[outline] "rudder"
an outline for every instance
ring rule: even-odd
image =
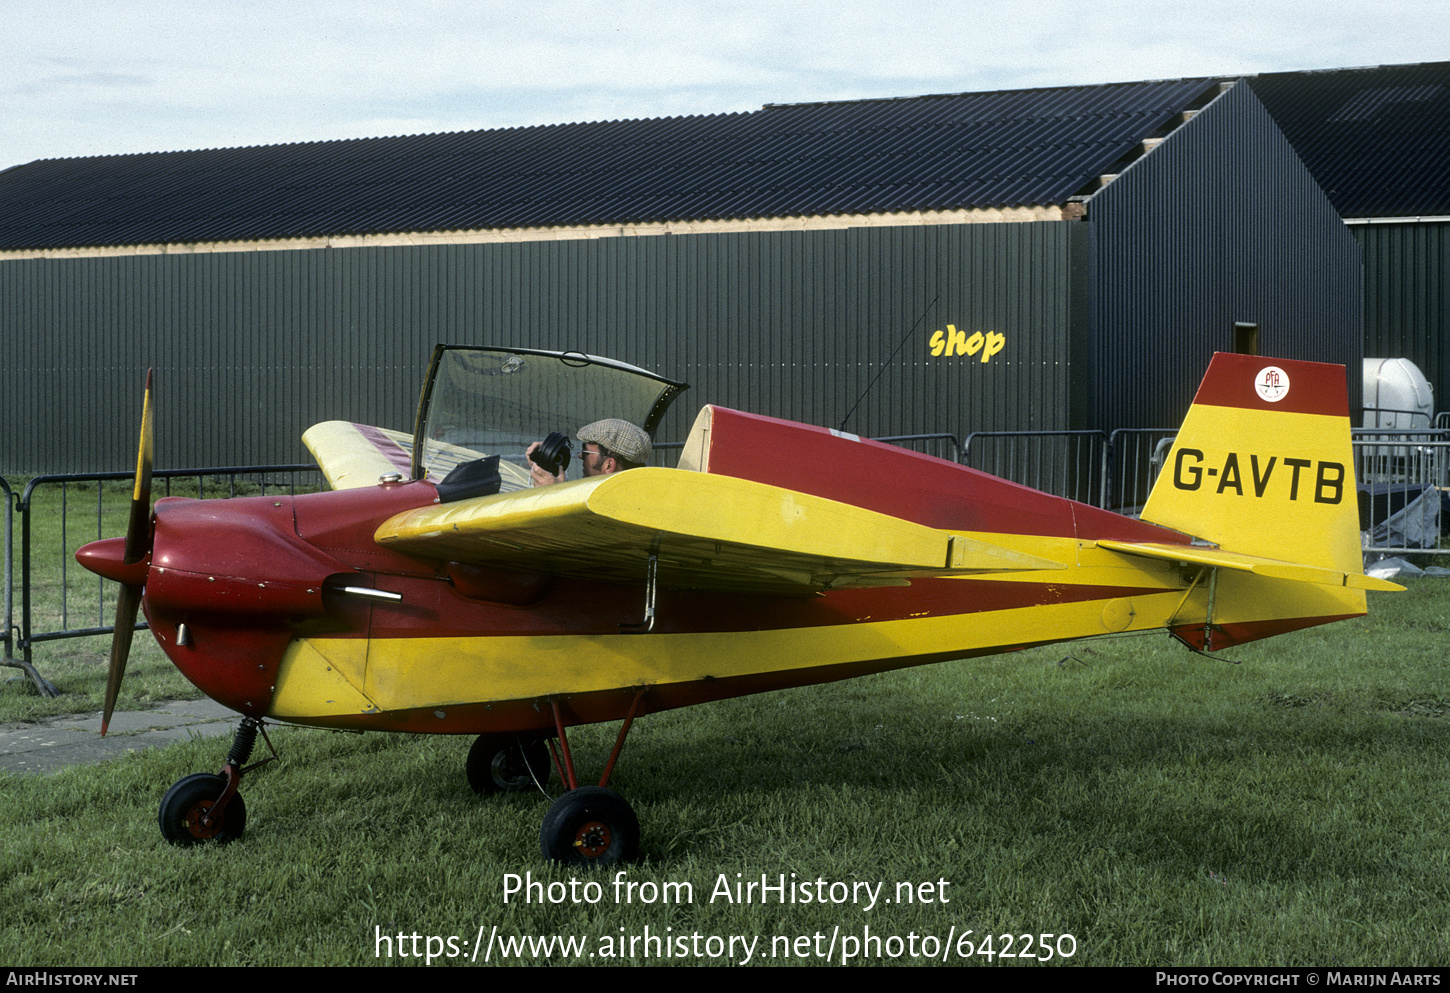
[[[1344,366],[1225,353],[1216,353],[1141,515],[1143,519],[1213,542],[1230,551],[1356,573],[1362,572],[1358,512]]]

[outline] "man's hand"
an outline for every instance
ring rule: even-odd
[[[533,486],[538,487],[565,481],[565,473],[561,470],[556,476],[549,473],[533,461],[533,455],[542,445],[542,441],[535,441],[529,445],[526,451],[526,456],[529,462],[531,482]]]

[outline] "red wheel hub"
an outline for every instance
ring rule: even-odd
[[[211,821],[206,821],[207,815],[215,804],[215,801],[199,801],[187,810],[183,823],[185,830],[193,837],[199,840],[209,840],[217,836],[222,831],[222,819],[218,818]]]
[[[576,834],[573,844],[580,855],[587,858],[597,858],[605,854],[611,847],[613,840],[612,831],[608,825],[599,821],[589,821],[580,826]]]

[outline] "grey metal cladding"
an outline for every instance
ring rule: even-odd
[[[1060,203],[1213,84],[1211,79],[1180,80],[767,107],[756,112],[222,149],[37,161],[0,172],[0,248],[136,245],[376,233],[880,212]]]
[[[1408,357],[1420,367],[1434,387],[1438,409],[1446,409],[1450,391],[1450,221],[1356,225],[1350,228],[1363,253],[1365,294],[1365,355],[1375,357]]]
[[[1194,382],[1176,372],[1205,368],[1213,352],[1231,350],[1231,325],[1236,321],[1259,323],[1262,354],[1343,364],[1358,369],[1362,345],[1360,254],[1352,236],[1249,87],[1237,83],[1091,199],[1087,218],[1093,229],[1091,369],[1095,428],[1158,427],[1178,424],[1191,401]],[[1359,404],[1359,377],[1349,377],[1351,407]]]
[[[312,423],[333,418],[407,429],[430,348],[438,341],[584,350],[605,354],[693,383],[660,427],[660,439],[682,439],[699,405],[709,402],[874,435],[1065,427],[1072,385],[1071,338],[1081,330],[1068,283],[1088,229],[1071,221],[1020,224],[944,225],[484,244],[14,260],[0,265],[0,314],[7,338],[7,429],[0,469],[9,472],[124,470],[133,464],[141,388],[147,366],[157,367],[158,466],[167,468],[308,461],[299,434]],[[950,329],[967,338],[1002,335],[998,354],[931,354],[931,336]]]

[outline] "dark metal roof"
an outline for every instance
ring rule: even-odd
[[[44,160],[0,172],[0,249],[224,241],[375,233],[841,214],[1060,204],[1213,86],[1211,79],[1178,80],[769,107],[750,113],[604,122],[225,149]]]
[[[1363,68],[1262,74],[1247,81],[1342,217],[1436,215],[1450,214],[1450,62]]]

